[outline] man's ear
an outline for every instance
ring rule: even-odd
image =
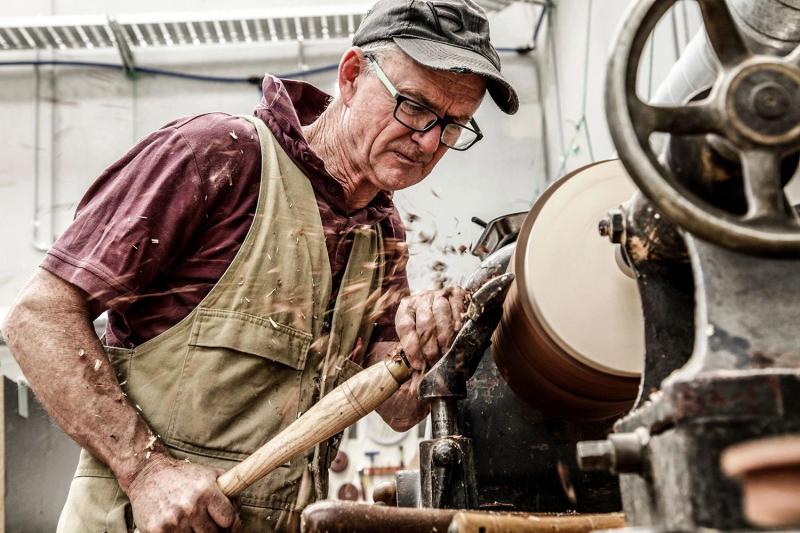
[[[353,99],[358,85],[363,79],[362,72],[367,61],[362,50],[357,47],[350,47],[343,55],[339,65],[338,74],[338,83],[339,91],[342,101],[346,106]]]

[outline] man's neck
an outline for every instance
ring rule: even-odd
[[[324,162],[326,171],[343,186],[344,193],[345,207],[348,213],[365,207],[375,198],[379,191],[376,187],[369,182],[363,171],[353,164],[347,145],[347,138],[345,133],[333,118],[335,111],[329,107],[316,121],[302,128],[303,133],[309,145],[316,155]]]

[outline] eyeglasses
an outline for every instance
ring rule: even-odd
[[[367,59],[374,65],[376,75],[396,101],[396,106],[393,114],[395,119],[407,128],[417,132],[426,132],[441,124],[442,128],[440,142],[449,148],[464,152],[484,137],[474,118],[469,120],[469,126],[457,122],[452,119],[440,117],[437,113],[425,106],[399,93],[383,71],[374,57],[366,54]]]

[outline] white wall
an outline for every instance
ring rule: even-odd
[[[144,76],[133,82],[116,71],[39,67],[0,68],[0,110],[6,118],[0,125],[0,188],[3,192],[0,203],[6,221],[0,269],[0,306],[8,306],[43,256],[42,250],[66,227],[82,194],[96,176],[140,138],[174,117],[213,110],[248,114],[259,98],[256,88],[243,85],[217,84]],[[469,152],[450,154],[427,181],[396,196],[398,205],[421,216],[418,226],[438,235],[432,247],[417,247],[411,269],[422,273],[444,245],[468,245],[480,232],[468,219],[473,215],[490,218],[511,209],[524,210],[532,199],[537,178],[542,173],[540,151],[541,142],[532,58],[503,55],[508,74],[521,94],[522,109],[515,117],[507,118],[487,101],[477,116],[487,139]],[[206,74],[240,76],[268,72],[279,73],[299,71],[295,44],[275,47],[239,47],[180,50],[135,50],[137,63]],[[126,13],[156,9],[155,3],[119,1],[109,3],[45,2],[12,2],[11,15],[35,14]],[[305,63],[311,67],[335,63],[348,43],[341,42],[305,47]],[[115,50],[37,54],[41,58],[118,62]],[[475,267],[475,257],[452,258],[456,278]],[[307,77],[309,81],[329,91],[333,89],[334,72]],[[0,61],[37,58],[31,54],[14,54],[0,52]],[[424,276],[412,273],[412,283],[419,289],[430,284]],[[198,7],[194,2],[172,2],[169,7],[178,10]],[[232,9],[253,8],[264,3],[239,1]],[[36,175],[39,181],[38,200],[34,201]],[[34,243],[33,225],[36,218],[39,225]],[[533,25],[530,8],[522,8]],[[210,1],[200,6],[214,7]],[[40,207],[35,217],[34,203]]]
[[[611,46],[631,0],[559,0],[547,19],[548,25],[540,36],[538,57],[547,121],[546,134],[549,144],[548,156],[549,164],[547,177],[550,181],[590,162],[614,157],[615,151],[608,132],[604,104],[606,65]],[[644,51],[640,67],[639,94],[645,99],[654,93],[676,59],[676,49],[681,51],[698,28],[700,20],[696,2],[680,1],[657,26],[654,38]]]
[[[520,113],[512,117],[505,116],[487,99],[476,118],[487,138],[468,152],[449,154],[426,181],[396,195],[397,206],[420,217],[410,228],[412,288],[423,289],[432,285],[430,266],[441,259],[449,266],[443,275],[456,281],[477,266],[477,258],[443,253],[472,243],[482,231],[468,220],[474,215],[487,220],[509,212],[525,210],[550,180],[590,161],[610,157],[615,153],[607,132],[603,102],[605,63],[610,43],[629,0],[562,0],[550,11],[540,32],[536,50],[528,55],[501,54],[504,70],[521,97]],[[0,306],[8,306],[44,253],[33,247],[45,248],[69,222],[77,202],[91,181],[139,138],[175,117],[212,110],[248,114],[259,98],[254,86],[213,84],[144,75],[134,82],[115,71],[18,67],[0,69],[0,139],[0,207],[6,220],[0,252]],[[207,74],[240,76],[268,72],[280,73],[300,70],[294,44],[277,46],[135,51],[137,63]],[[145,13],[165,9],[157,0],[71,1],[9,1],[3,9],[6,16]],[[494,41],[498,47],[522,45],[531,37],[539,7],[517,5],[493,19]],[[651,87],[653,91],[674,60],[673,29],[668,19],[657,31]],[[311,67],[335,63],[346,42],[307,47],[305,63]],[[118,62],[115,50],[93,52],[40,53],[38,57]],[[676,20],[680,47],[698,24],[695,9],[680,8]],[[185,0],[168,3],[171,11],[220,9],[218,2]],[[237,0],[229,9],[266,9],[270,5],[262,0]],[[309,81],[331,91],[335,75],[327,73],[307,77]],[[39,216],[34,216],[34,183],[38,172],[40,184],[38,194]],[[299,0],[298,5],[333,4],[332,0]],[[34,57],[0,52],[0,61]],[[649,55],[641,71],[649,79]],[[40,220],[35,243],[33,235],[34,218]],[[433,243],[421,243],[434,235]]]

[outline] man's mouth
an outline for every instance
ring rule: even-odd
[[[395,156],[402,162],[406,164],[413,165],[423,165],[422,161],[420,161],[414,158],[409,157],[402,153],[397,151],[394,151]]]

